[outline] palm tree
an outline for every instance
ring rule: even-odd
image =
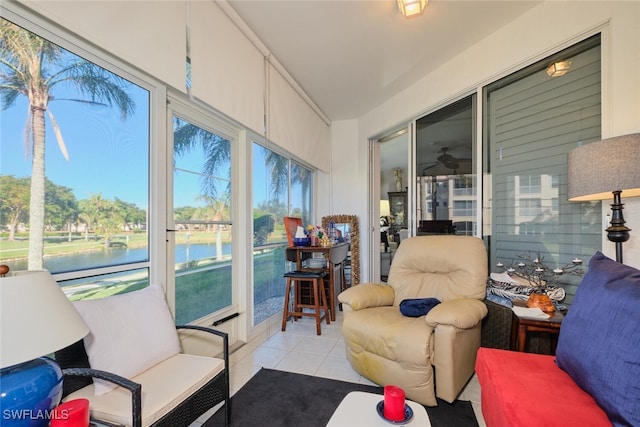
[[[277,200],[281,194],[285,194],[289,186],[289,159],[268,149],[266,149],[265,163],[270,167],[270,178],[271,190],[273,197]]]
[[[60,100],[79,102],[87,105],[117,107],[123,120],[133,113],[135,105],[125,88],[128,82],[98,66],[74,55],[54,44],[0,17],[0,108],[4,110],[12,106],[21,95],[28,99],[29,106],[25,136],[26,151],[31,152],[32,160],[29,238],[29,250],[28,269],[39,269],[43,267],[45,203],[45,112],[47,112],[56,136],[58,146],[64,157],[68,160],[69,156],[59,128],[49,107],[50,102]],[[82,96],[78,99],[55,99],[54,88],[64,86],[74,88]]]
[[[190,123],[182,120],[178,117],[174,117],[174,156],[177,157],[187,153],[199,144],[205,154],[204,162],[202,169],[203,176],[201,185],[203,195],[216,197],[218,191],[215,184],[219,181],[214,178],[216,171],[221,168],[226,168],[227,176],[223,177],[228,183],[223,193],[230,193],[230,168],[226,167],[230,165],[231,153],[231,143],[224,138]]]
[[[221,221],[230,216],[228,206],[230,198],[228,194],[225,194],[218,198],[210,196],[199,196],[198,199],[203,201],[207,204],[204,210],[204,217],[198,219],[204,219],[212,221]],[[216,259],[221,260],[223,255],[222,250],[222,228],[220,224],[213,224],[212,231],[216,232]]]
[[[174,153],[176,157],[186,153],[199,143],[204,153],[205,160],[202,170],[203,175],[202,184],[202,195],[216,197],[218,192],[215,185],[218,180],[214,178],[216,170],[229,164],[231,145],[226,139],[174,116]],[[270,190],[273,200],[279,200],[279,196],[286,194],[289,188],[290,162],[287,158],[267,148],[261,147],[265,152],[265,162],[268,167],[269,173]],[[291,183],[306,183],[310,178],[310,171],[303,167],[297,166],[291,168]],[[230,194],[230,175],[223,178],[229,178],[228,184],[223,193]],[[303,198],[307,196],[308,186],[303,186]],[[309,221],[309,213],[305,212],[302,217]],[[226,172],[230,173],[230,169]]]

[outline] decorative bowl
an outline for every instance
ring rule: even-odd
[[[310,240],[312,240],[308,237],[302,238],[295,238],[294,236],[293,241],[294,246],[309,246],[310,244]]]

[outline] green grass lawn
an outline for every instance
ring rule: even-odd
[[[188,323],[232,304],[232,263],[230,259],[219,261],[211,259],[203,259],[188,265],[181,264],[176,272],[176,324]],[[136,271],[98,276],[94,282],[81,279],[76,283],[61,285],[71,300],[96,299],[129,292],[148,286],[148,276],[145,268]],[[284,290],[282,279],[286,267],[284,246],[278,246],[254,252],[254,302],[257,304],[270,298],[283,296]],[[45,255],[62,255],[81,251],[104,250],[104,241],[92,239],[86,241],[83,236],[73,235],[70,242],[67,236],[57,235],[46,236]],[[22,258],[27,257],[28,247],[28,236],[18,236],[18,241],[8,241],[5,232],[0,238],[0,260]],[[147,233],[131,233],[126,235],[115,236],[115,241],[124,242],[131,246],[147,246]],[[209,243],[215,240],[215,232],[192,232],[189,238],[189,243]],[[180,232],[176,234],[176,244],[187,242],[185,233]],[[234,268],[246,268],[234,264]]]

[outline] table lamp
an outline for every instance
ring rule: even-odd
[[[572,150],[568,156],[568,201],[586,201],[605,200],[613,196],[612,212],[610,226],[606,229],[609,240],[616,244],[616,261],[623,263],[622,243],[629,239],[629,228],[625,226],[625,222],[622,211],[621,196],[624,192],[625,197],[635,197],[640,196],[640,133],[636,133],[607,139],[583,145]]]
[[[388,229],[389,222],[389,218],[391,215],[390,208],[390,204],[389,200],[380,200],[380,212],[381,226],[383,226],[383,222],[385,222],[385,227],[386,225]]]
[[[3,426],[48,426],[53,410],[59,404],[62,394],[62,373],[55,361],[45,356],[76,342],[88,334],[89,329],[59,286],[47,270],[10,273],[0,279],[0,414]]]

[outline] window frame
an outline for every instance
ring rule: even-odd
[[[167,137],[165,166],[166,178],[166,186],[165,203],[162,209],[166,216],[167,246],[165,257],[166,270],[165,272],[166,282],[167,300],[172,313],[176,312],[176,297],[175,276],[172,271],[175,264],[175,252],[169,249],[175,247],[174,231],[176,226],[173,216],[174,203],[173,198],[174,191],[173,180],[173,116],[222,137],[230,142],[231,156],[231,194],[230,205],[231,215],[229,221],[220,221],[231,226],[233,235],[232,242],[231,304],[191,322],[197,324],[209,324],[216,319],[230,315],[236,312],[242,312],[245,304],[242,297],[244,293],[239,284],[243,282],[239,275],[243,274],[237,266],[241,257],[242,235],[235,231],[243,221],[240,215],[241,210],[235,206],[239,203],[237,186],[232,185],[238,180],[239,146],[243,143],[245,132],[241,126],[227,120],[210,107],[196,100],[185,96],[177,91],[169,90],[166,99],[166,133]]]
[[[109,54],[90,43],[78,37],[68,30],[36,15],[23,10],[18,7],[14,10],[7,5],[3,5],[0,16],[41,37],[127,80],[149,92],[149,145],[148,150],[149,160],[148,181],[149,179],[147,225],[149,257],[144,261],[56,273],[52,274],[56,281],[61,282],[141,269],[147,269],[149,283],[162,281],[163,271],[153,260],[163,256],[166,246],[159,233],[152,230],[160,230],[164,225],[163,215],[159,214],[157,202],[152,195],[157,193],[163,180],[163,172],[153,164],[163,158],[165,141],[164,134],[164,105],[166,94],[165,86],[158,81],[143,73],[114,56]]]

